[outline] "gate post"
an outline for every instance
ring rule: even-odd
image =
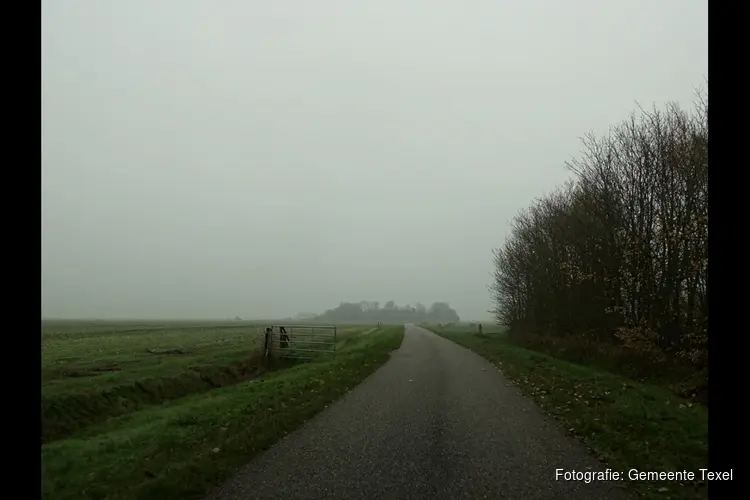
[[[264,367],[267,367],[271,344],[271,328],[267,327],[265,330],[264,342],[263,357],[263,361]]]

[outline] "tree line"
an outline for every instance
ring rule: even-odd
[[[455,323],[460,319],[456,311],[450,307],[448,303],[442,302],[435,302],[428,308],[421,304],[398,306],[392,300],[385,303],[382,308],[378,301],[342,302],[337,308],[329,309],[315,318],[315,320],[336,323],[365,323],[369,324],[381,322],[387,324],[414,323]]]
[[[640,108],[604,136],[584,136],[582,156],[565,164],[574,175],[572,181],[537,200],[515,217],[505,244],[494,251],[494,278],[491,290],[497,322],[510,326],[512,334],[530,333],[548,336],[582,336],[599,341],[617,343],[659,356],[676,355],[702,366],[707,362],[708,324],[708,105],[706,89],[700,89],[694,110],[687,111],[674,104],[648,110]]]

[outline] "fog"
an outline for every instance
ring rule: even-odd
[[[707,75],[707,2],[694,0],[624,1],[566,0],[488,1],[369,1],[133,0],[123,1],[43,0],[42,9],[42,316],[61,318],[268,318],[323,311],[344,301],[448,302],[463,319],[489,319],[492,249],[502,245],[515,213],[569,178],[563,163],[580,152],[580,137],[589,131],[604,133],[637,107],[676,101],[689,108]]]

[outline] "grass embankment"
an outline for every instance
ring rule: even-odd
[[[476,352],[495,364],[545,411],[563,423],[568,432],[585,442],[598,458],[614,470],[626,473],[631,469],[651,472],[692,470],[699,479],[699,469],[708,467],[708,413],[706,407],[679,397],[664,387],[640,382],[593,367],[569,362],[514,345],[501,333],[486,332],[480,335],[460,328],[446,328],[428,327],[433,331]],[[648,499],[695,499],[708,497],[705,483],[682,484],[675,482],[653,482],[637,481],[629,484]]]
[[[42,442],[46,443],[73,435],[78,431],[112,417],[129,413],[151,405],[247,380],[259,374],[262,335],[258,334],[258,325],[247,322],[216,326],[198,323],[161,323],[137,324],[128,322],[80,324],[72,322],[55,322],[43,325],[42,356]],[[367,330],[365,326],[339,329],[339,344],[354,335]]]
[[[391,351],[399,347],[403,337],[403,326],[383,328],[365,335],[351,332],[355,340],[347,341],[335,355],[265,374],[252,380],[171,401],[117,417],[79,432],[73,437],[43,445],[43,497],[51,499],[173,499],[198,498],[209,488],[218,484],[260,451],[264,450],[360,382],[387,360]]]

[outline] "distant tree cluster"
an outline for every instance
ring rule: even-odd
[[[337,323],[365,323],[369,324],[381,322],[387,324],[414,323],[454,323],[459,321],[459,315],[446,302],[435,302],[428,308],[421,304],[398,306],[393,301],[389,301],[381,308],[379,302],[363,301],[359,302],[343,302],[334,309],[330,309],[317,316],[317,320]]]
[[[535,202],[515,217],[507,242],[494,252],[494,281],[491,287],[497,321],[510,326],[512,332],[531,332],[541,335],[585,335],[600,341],[617,342],[659,355],[675,354],[702,366],[707,361],[708,178],[708,105],[705,90],[701,91],[693,114],[672,103],[664,109],[640,110],[603,137],[585,136],[583,156],[567,164],[576,180]]]

